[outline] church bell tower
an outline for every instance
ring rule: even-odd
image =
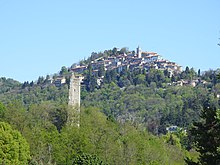
[[[140,47],[138,45],[137,52],[137,57],[140,58],[142,57],[142,52]]]

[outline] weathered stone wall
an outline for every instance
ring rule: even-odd
[[[80,93],[81,85],[80,87],[81,82],[81,78],[76,76],[73,73],[70,79],[69,97],[69,103],[68,101],[69,106],[68,119],[68,121],[70,125],[77,124],[79,127],[80,113]]]

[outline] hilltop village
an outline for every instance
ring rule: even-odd
[[[115,50],[113,54],[103,56],[103,55],[91,58],[91,56],[89,62],[81,62],[77,64],[72,65],[69,69],[69,72],[75,73],[77,75],[81,75],[83,79],[83,75],[90,65],[92,72],[92,74],[99,78],[97,80],[97,84],[100,85],[104,77],[104,76],[99,77],[98,74],[99,70],[101,69],[105,71],[109,71],[114,70],[118,73],[122,72],[124,70],[134,71],[135,70],[140,69],[148,71],[151,69],[162,70],[160,71],[165,71],[165,70],[169,72],[170,77],[172,77],[172,75],[180,74],[182,71],[182,66],[181,66],[176,63],[163,58],[163,57],[155,52],[142,51],[140,47],[138,45],[138,48],[134,51],[122,51],[117,48],[114,48]],[[200,79],[186,80],[183,79],[178,81],[174,81],[168,85],[173,85],[184,86],[186,85],[195,86],[202,83],[203,84],[208,83]],[[51,83],[55,84],[55,86],[59,87],[64,84],[66,83],[66,76],[61,75],[56,77],[56,78],[51,80]]]
[[[131,71],[138,68],[148,70],[151,68],[162,70],[168,70],[172,76],[173,73],[179,73],[182,71],[182,67],[175,63],[176,62],[171,62],[162,58],[163,57],[154,52],[150,52],[142,51],[139,45],[135,53],[135,51],[134,51],[121,54],[104,57],[99,58],[92,61],[91,62],[92,69],[94,74],[97,74],[100,67],[104,67],[104,71],[111,70],[115,70],[119,73],[124,70],[129,70]],[[73,72],[81,74],[82,73],[87,69],[88,65],[77,65],[71,68],[72,73]],[[119,50],[116,51],[119,52]]]

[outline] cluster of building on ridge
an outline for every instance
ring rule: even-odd
[[[170,73],[170,77],[171,76],[176,73],[177,74],[182,72],[182,66],[181,66],[174,62],[172,62],[168,60],[163,59],[162,56],[161,56],[154,52],[150,52],[142,51],[140,47],[138,46],[135,53],[135,51],[106,57],[101,57],[91,61],[91,65],[92,69],[94,75],[98,75],[98,70],[103,66],[105,71],[110,70],[115,70],[119,73],[124,70],[128,70],[132,71],[132,70],[140,68],[143,69],[148,70],[152,68],[160,70],[166,70]],[[205,83],[207,82],[202,82],[199,80],[181,80],[168,85],[174,85],[183,86],[187,85],[194,86],[201,83]],[[75,65],[70,68],[70,71],[74,73],[81,74],[88,68],[88,65]],[[61,85],[66,83],[66,80],[64,76],[59,76],[61,77],[57,77],[54,83],[57,87],[61,86]],[[99,84],[101,79],[97,79],[97,84]]]
[[[162,70],[168,70],[172,76],[173,73],[179,73],[182,71],[182,67],[175,63],[176,62],[171,62],[162,58],[161,56],[154,52],[148,52],[142,51],[139,45],[136,52],[130,52],[113,56],[99,58],[91,62],[92,69],[94,74],[98,74],[98,69],[103,65],[105,70],[114,70],[114,68],[117,72],[121,72],[123,70],[132,70],[138,68],[140,68],[148,70],[151,68]],[[72,68],[71,67],[71,71],[77,73],[82,73],[87,69],[87,65],[79,65]]]

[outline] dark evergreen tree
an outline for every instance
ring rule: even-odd
[[[113,56],[114,55],[117,55],[118,50],[117,49],[115,46],[112,51]]]
[[[34,82],[32,81],[31,80],[30,86],[33,87],[34,86]]]
[[[92,92],[94,91],[97,86],[97,80],[95,76],[93,75],[91,78],[89,85],[89,91]]]
[[[38,81],[37,79],[37,83],[38,85],[43,83],[44,81],[44,77],[43,76],[39,76]]]
[[[176,77],[173,75],[172,74],[171,81],[174,82],[176,81]]]
[[[198,73],[198,77],[202,76],[201,75],[201,70],[199,68]]]
[[[198,122],[194,123],[194,125],[190,132],[192,136],[195,143],[196,150],[200,153],[199,157],[199,161],[195,164],[210,165],[219,165],[220,163],[220,115],[220,111],[218,110],[214,107],[210,107],[208,102],[208,104],[206,104],[206,108],[202,111],[201,116],[202,120]],[[189,164],[193,162],[188,160],[187,160],[188,165]]]
[[[67,67],[64,66],[61,68],[60,75],[64,75],[68,74],[68,71]]]
[[[188,74],[190,73],[190,70],[188,66],[187,66],[185,70],[185,73]]]
[[[105,73],[105,77],[104,82],[106,83],[110,83],[111,82],[110,71],[108,71]]]
[[[104,65],[103,65],[99,67],[98,72],[98,77],[101,77],[105,75],[105,70]]]

